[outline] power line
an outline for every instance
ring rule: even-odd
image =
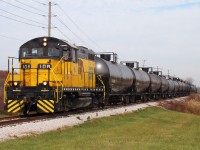
[[[26,4],[17,0],[15,0],[16,2],[21,4],[25,6],[33,9],[44,13],[48,13],[46,12],[32,6]]]
[[[44,3],[40,2],[36,0],[30,0],[32,1],[39,4],[43,5],[47,5]]]
[[[17,8],[23,10],[27,12],[41,16],[45,17],[45,15],[34,12],[28,10],[21,7],[17,6],[5,1],[1,0],[0,2],[3,2],[9,5]]]
[[[56,28],[64,37],[68,39],[68,41],[72,42],[72,41],[67,35],[66,37],[66,33],[65,35],[59,28]]]
[[[54,26],[54,28],[58,31],[66,38],[70,41],[73,41],[65,34],[57,27],[53,24],[51,23],[52,26]]]
[[[12,13],[2,9],[0,9],[2,11],[12,15],[20,18],[23,19],[37,23],[43,25],[48,26],[45,24],[41,23],[34,20],[23,17]]]
[[[22,23],[28,25],[41,28],[45,28],[44,27],[37,25],[35,25],[25,22],[15,19],[2,15],[0,15],[0,16],[14,21]]]
[[[24,41],[24,40],[11,37],[10,36],[0,35],[0,37],[1,37],[13,40]]]
[[[84,41],[75,33],[61,20],[58,16],[56,16],[57,20],[67,28],[72,34],[82,42],[86,44],[86,42]]]
[[[82,32],[83,35],[84,33],[85,37],[86,37],[94,44],[99,48],[102,49],[97,43],[93,40],[80,28],[73,20],[61,7],[58,3],[57,5],[58,7],[70,21],[75,25],[78,30]]]

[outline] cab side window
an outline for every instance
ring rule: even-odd
[[[70,60],[70,55],[68,49],[67,51],[63,51],[63,55],[65,60]]]
[[[73,49],[71,49],[71,54],[72,62],[77,62],[77,50]]]

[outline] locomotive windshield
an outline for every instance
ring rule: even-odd
[[[25,58],[29,59],[36,58],[45,58],[60,59],[63,55],[63,48],[67,47],[68,49],[68,45],[70,47],[65,41],[60,40],[56,38],[50,37],[40,37],[31,40],[23,44],[20,48],[19,53],[19,57],[20,59]]]
[[[37,58],[42,57],[42,58],[46,57],[44,58],[49,57],[60,57],[60,50],[55,48],[22,48],[20,51],[20,58]]]

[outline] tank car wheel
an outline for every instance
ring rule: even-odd
[[[124,100],[125,99],[124,101],[126,106],[127,105],[130,104],[130,100],[129,96],[125,96]]]
[[[127,97],[126,96],[122,96],[121,99],[121,101],[122,105],[126,106],[128,104],[127,101]]]
[[[156,94],[155,96],[155,100],[159,100],[159,95]]]
[[[98,106],[98,108],[100,108],[104,109],[105,105],[104,103],[99,103]]]
[[[143,95],[142,97],[142,101],[145,102],[149,101],[148,100],[148,99],[147,95]]]
[[[130,103],[136,103],[136,98],[137,97],[133,96],[129,99]]]

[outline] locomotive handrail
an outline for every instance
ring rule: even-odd
[[[59,64],[60,62],[61,64],[61,62],[65,57],[64,55],[55,66],[52,70],[54,71],[55,69]]]
[[[105,85],[100,75],[97,76],[97,77],[102,84],[103,86],[104,91],[103,94],[103,100],[105,100],[106,93],[105,90]]]
[[[60,99],[62,99],[63,91],[63,83],[62,82],[58,80],[58,78],[55,73],[54,71],[56,67],[60,64],[64,57],[65,59],[65,57],[64,55],[55,66],[52,70],[51,68],[51,71],[56,82],[57,90],[57,94],[56,99],[57,97],[57,104],[58,102],[59,97],[58,90],[58,82],[61,84],[62,88],[61,92],[61,96]]]
[[[54,74],[53,70],[51,70],[55,81],[56,81],[57,89],[57,94],[56,99],[57,97],[57,104],[58,102],[58,98],[59,100],[58,95],[58,84],[55,78],[55,72]]]
[[[62,82],[58,80],[58,79],[53,70],[51,70],[54,78],[56,82],[57,90],[57,103],[59,98],[58,89],[58,83],[59,81],[61,85],[62,87],[62,89],[61,94],[62,92],[60,99],[62,99],[63,91],[63,86]]]
[[[10,73],[8,71],[8,74],[4,84],[4,104],[7,97],[6,92],[6,86],[8,82],[8,80],[10,77]]]

